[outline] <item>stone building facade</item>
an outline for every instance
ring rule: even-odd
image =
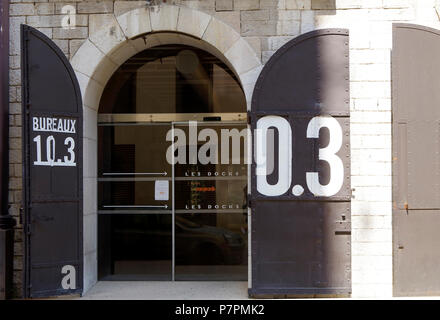
[[[132,47],[115,53],[114,49],[118,43],[145,29],[184,31],[202,38],[213,45],[230,60],[239,75],[249,103],[253,87],[261,69],[275,51],[288,41],[306,32],[324,28],[348,28],[350,33],[350,45],[351,181],[353,193],[352,208],[352,297],[391,297],[393,284],[392,252],[391,91],[391,74],[390,57],[392,45],[392,22],[415,23],[440,29],[440,2],[433,0],[175,0],[161,1],[162,15],[150,17],[152,26],[130,25],[129,15],[145,15],[146,1],[106,1],[10,0],[10,174],[9,193],[10,211],[17,221],[14,254],[14,278],[15,294],[18,298],[22,293],[23,255],[23,242],[22,225],[19,217],[22,198],[21,83],[20,56],[20,23],[37,28],[54,41],[71,61],[82,87],[85,108],[84,118],[96,123],[96,100],[100,98],[86,91],[94,86],[102,89],[104,79],[136,50]],[[96,268],[96,245],[85,242],[85,268]],[[86,228],[96,228],[96,215],[85,203],[84,218],[85,226],[84,233],[93,232]],[[88,146],[96,144],[96,128],[85,128],[84,150],[86,155]],[[96,283],[96,276],[85,277],[85,289]],[[96,190],[85,191],[85,197],[96,197]],[[91,172],[85,179],[95,177]],[[62,27],[67,23],[69,28]]]

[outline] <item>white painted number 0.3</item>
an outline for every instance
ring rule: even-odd
[[[285,118],[278,116],[266,116],[261,118],[257,121],[256,140],[255,138],[256,160],[257,189],[260,194],[268,196],[279,196],[284,194],[290,189],[292,182],[292,131],[289,123]],[[318,116],[311,119],[307,128],[306,137],[312,139],[319,139],[320,129],[325,127],[329,130],[330,136],[328,145],[324,148],[319,149],[318,160],[325,161],[330,165],[330,182],[326,185],[322,185],[319,180],[319,172],[306,172],[306,180],[307,186],[313,195],[318,197],[329,197],[337,194],[343,185],[344,177],[344,172],[343,161],[336,155],[342,146],[343,134],[342,129],[337,120],[330,116]],[[269,128],[276,128],[278,132],[278,162],[277,166],[278,170],[278,180],[276,184],[269,184],[267,178],[272,171],[267,168],[271,163],[268,159],[267,155],[272,153],[267,151],[270,146],[270,138],[268,144]],[[303,190],[302,186],[296,185],[292,188],[292,193],[297,196],[302,194]]]

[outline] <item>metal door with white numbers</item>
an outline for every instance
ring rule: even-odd
[[[66,57],[53,41],[39,31],[26,25],[22,25],[21,32],[23,103],[22,113],[23,121],[23,198],[25,249],[25,279],[24,293],[25,297],[38,297],[82,293],[83,265],[83,256],[82,237],[83,231],[82,206],[83,202],[82,185],[83,178],[82,155],[82,102],[80,88],[74,72]]]
[[[314,295],[319,294],[346,295],[351,293],[351,276],[350,151],[348,31],[339,29],[325,29],[311,32],[293,39],[276,52],[266,64],[258,79],[254,90],[250,115],[251,127],[254,133],[254,154],[256,158],[251,170],[251,221],[252,287],[249,291],[251,296],[272,295]]]

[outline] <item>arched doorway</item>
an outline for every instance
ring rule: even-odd
[[[115,70],[128,59],[139,52],[158,45],[173,44],[180,43],[203,49],[222,59],[238,77],[245,93],[248,110],[250,109],[251,98],[256,79],[262,68],[260,58],[245,39],[238,34],[232,27],[215,17],[194,9],[168,5],[161,5],[158,11],[147,8],[140,8],[132,10],[121,15],[113,17],[101,28],[89,33],[89,37],[78,50],[71,59],[71,63],[79,82],[83,101],[84,119],[83,125],[84,131],[84,184],[84,288],[85,292],[97,282],[97,207],[97,124],[97,112],[104,87]],[[161,16],[168,17],[163,20]]]
[[[167,44],[153,47],[136,54],[117,69],[105,86],[98,109],[98,278],[104,280],[247,280],[247,173],[245,136],[238,136],[238,156],[232,148],[234,143],[230,133],[246,130],[246,99],[236,75],[222,60],[208,52],[192,46]],[[170,149],[171,141],[182,141],[186,142],[175,149]],[[220,148],[225,143],[229,144],[227,148]]]

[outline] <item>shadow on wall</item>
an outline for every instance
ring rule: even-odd
[[[329,10],[336,9],[336,0],[311,0],[312,9],[327,9]],[[298,0],[297,2],[299,2]]]
[[[311,0],[311,9],[314,10],[331,10],[331,12],[327,12],[326,14],[330,15],[335,15],[336,13],[336,0]],[[296,0],[297,4],[299,1]]]

